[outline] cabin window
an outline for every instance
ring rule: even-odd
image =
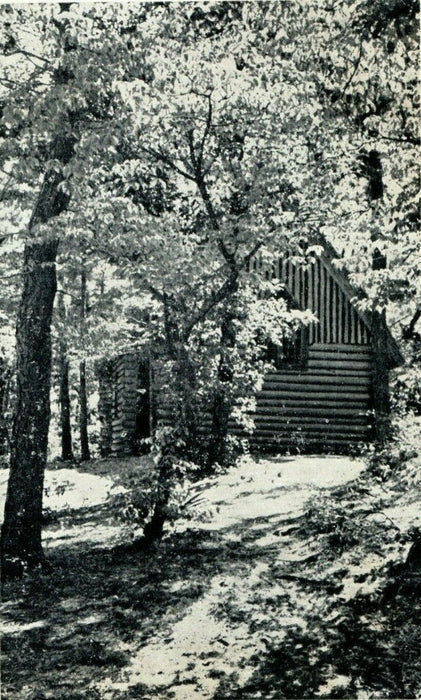
[[[268,340],[266,354],[264,358],[271,362],[277,370],[288,369],[302,369],[306,367],[308,355],[308,327],[303,327],[296,332],[293,336],[284,338],[282,344],[277,344]]]

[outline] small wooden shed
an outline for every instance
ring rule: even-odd
[[[318,320],[299,332],[294,340],[281,348],[275,347],[268,349],[276,369],[265,377],[262,389],[258,392],[254,432],[250,439],[253,446],[266,449],[282,450],[345,452],[356,443],[370,439],[371,424],[370,413],[376,410],[384,410],[384,398],[388,393],[388,371],[402,364],[403,359],[396,342],[379,315],[360,312],[352,301],[356,294],[345,273],[333,265],[334,252],[329,250],[304,266],[287,258],[278,260],[269,271],[257,258],[252,264],[256,271],[279,279],[296,308],[311,310]],[[112,434],[110,438],[110,450],[115,454],[130,454],[140,439],[148,435],[153,425],[152,399],[153,395],[148,366],[144,359],[135,355],[121,355],[113,364],[109,395],[112,406]],[[232,430],[240,433],[233,423]]]

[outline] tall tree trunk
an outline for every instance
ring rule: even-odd
[[[79,403],[80,407],[79,422],[80,434],[81,460],[84,461],[90,460],[90,453],[88,431],[88,404],[87,395],[86,372],[86,362],[84,358],[79,365]],[[86,281],[86,270],[82,266],[81,275],[81,330],[83,335],[85,328],[87,296]]]
[[[11,377],[11,371],[6,360],[2,357],[0,357],[0,456],[6,455],[9,447],[9,427],[7,418],[7,414],[9,406],[9,397]]]
[[[56,285],[56,280],[54,263],[57,249],[57,242],[27,244],[25,251],[25,278],[18,318],[17,335],[17,403],[12,432],[12,447],[9,479],[2,532],[2,569],[4,573],[22,568],[22,561],[30,566],[42,562],[41,529],[43,481],[46,461],[50,408],[49,398],[51,374],[51,342],[50,329]]]
[[[165,522],[167,518],[167,508],[171,495],[174,477],[174,466],[179,458],[196,456],[197,422],[199,418],[195,406],[195,390],[196,380],[195,369],[186,347],[188,338],[181,333],[177,322],[174,322],[168,300],[164,299],[165,329],[168,354],[173,359],[175,367],[174,388],[179,404],[173,417],[171,434],[162,436],[158,464],[157,494],[151,519],[144,529],[145,540],[155,540],[162,537]]]
[[[60,429],[61,437],[61,459],[64,461],[73,461],[72,437],[71,426],[71,406],[69,388],[69,364],[67,348],[67,343],[62,338],[59,342],[58,358],[59,380]],[[62,293],[59,298],[58,309],[58,313],[62,322],[62,333],[66,323],[66,314],[63,297]]]
[[[374,412],[374,423],[373,427],[374,437],[378,442],[383,443],[390,433],[390,418],[389,373],[387,363],[387,342],[386,313],[373,310],[371,332],[373,356],[372,383],[372,400]],[[362,161],[368,183],[367,192],[368,198],[374,207],[377,201],[382,199],[384,190],[383,184],[382,165],[380,154],[375,150],[361,154]],[[386,257],[377,247],[373,247],[372,254],[372,267],[373,271],[386,269],[387,264]],[[371,236],[371,242],[375,245],[379,237],[375,232]]]
[[[65,351],[60,352],[59,365],[59,392],[60,414],[61,440],[61,459],[64,461],[73,461],[72,435],[71,428],[71,406],[69,390],[69,361],[66,355]]]
[[[372,399],[374,411],[374,423],[373,427],[375,440],[380,443],[384,443],[390,434],[390,408],[389,375],[386,353],[388,339],[387,334],[385,312],[374,311],[372,315],[372,321],[371,330],[373,355],[372,378]]]
[[[221,327],[221,351],[218,369],[218,385],[214,397],[212,411],[212,419],[211,432],[209,441],[207,462],[209,468],[217,463],[222,464],[224,459],[229,420],[232,406],[231,388],[234,374],[234,370],[232,366],[231,356],[232,350],[236,343],[235,314],[231,306],[226,311]]]
[[[196,374],[194,366],[184,345],[179,349],[177,378],[176,381],[180,402],[179,424],[176,428],[185,442],[186,451],[189,456],[196,450],[197,430],[197,424],[198,418],[195,399],[196,383]]]
[[[36,241],[29,237],[24,249],[23,286],[17,321],[17,400],[12,432],[11,460],[1,544],[2,576],[20,574],[26,566],[35,566],[43,561],[41,538],[42,499],[50,414],[51,352],[51,323],[56,287],[56,274],[55,263],[58,245],[57,240]],[[62,173],[55,169],[47,172],[29,224],[29,234],[41,223],[45,223],[65,209],[69,197],[58,187],[63,180]],[[57,139],[52,152],[59,161],[66,164],[72,155],[74,140],[65,137]]]
[[[79,392],[80,414],[79,418],[80,438],[81,460],[84,461],[90,460],[90,453],[88,433],[88,406],[87,399],[86,376],[86,364],[85,360],[82,360],[79,365]]]
[[[175,456],[174,451],[173,436],[168,436],[163,438],[158,466],[158,491],[151,520],[146,525],[144,529],[144,536],[147,541],[153,541],[161,538],[163,534],[165,522],[167,518],[167,508],[171,493]]]

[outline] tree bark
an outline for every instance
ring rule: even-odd
[[[87,388],[86,379],[86,362],[84,358],[79,365],[79,399],[80,411],[79,418],[80,438],[81,460],[86,461],[90,460],[90,453],[88,431],[88,422],[89,418],[88,411]],[[86,287],[86,270],[82,265],[81,276],[81,332],[84,333],[84,328],[86,316],[87,290]]]
[[[38,565],[44,561],[41,540],[42,499],[50,414],[51,352],[51,323],[56,287],[56,273],[55,264],[58,242],[55,238],[39,241],[30,236],[24,249],[23,286],[17,321],[17,399],[12,431],[10,470],[2,531],[1,554],[3,576],[21,574],[25,568]],[[46,174],[29,225],[30,235],[38,224],[45,223],[65,209],[70,198],[58,187],[64,178],[58,169],[51,169]],[[68,137],[58,138],[52,152],[64,164],[72,156],[74,141]]]
[[[64,351],[60,357],[59,361],[60,365],[59,370],[60,376],[59,380],[60,384],[59,389],[60,416],[61,432],[61,459],[64,461],[73,461],[72,435],[71,428],[71,407],[69,389],[69,361]]]
[[[196,450],[197,428],[198,415],[197,414],[195,398],[196,384],[196,372],[187,350],[182,346],[179,351],[178,362],[177,380],[180,403],[179,422],[178,429],[181,437],[185,440],[186,452],[189,456]]]
[[[385,442],[390,434],[390,403],[389,380],[389,370],[387,364],[386,354],[387,342],[387,330],[386,326],[385,313],[374,311],[372,317],[371,335],[372,339],[373,360],[372,379],[372,400],[374,412],[374,423],[373,428],[375,440],[380,443]]]
[[[72,435],[71,428],[71,406],[69,388],[69,363],[67,351],[67,344],[64,340],[60,340],[59,345],[59,356],[58,360],[59,368],[59,394],[60,416],[61,440],[61,459],[64,461],[73,461]],[[58,307],[58,311],[64,326],[66,321],[63,295],[60,295]]]
[[[421,317],[421,309],[417,308],[409,324],[405,326],[401,337],[405,340],[410,340],[416,337],[416,333],[415,328],[418,322]]]
[[[215,464],[222,464],[224,459],[226,442],[228,431],[229,418],[232,408],[231,387],[234,375],[234,369],[232,366],[231,353],[236,341],[235,314],[231,308],[227,308],[221,327],[221,351],[218,369],[218,385],[214,397],[212,411],[212,420],[211,431],[208,448],[207,464],[210,469]]]
[[[86,364],[85,360],[82,360],[79,365],[79,392],[80,414],[79,418],[80,438],[81,460],[84,461],[90,460],[90,453],[88,433],[88,405],[87,398],[86,375]]]
[[[174,453],[174,446],[172,436],[164,437],[161,447],[161,453],[158,465],[158,491],[151,519],[144,527],[144,536],[147,542],[151,542],[162,538],[164,530],[164,525],[167,518],[167,508],[171,493],[174,463],[175,454]]]
[[[7,418],[7,414],[9,405],[9,397],[11,377],[11,371],[6,360],[0,356],[0,456],[6,455],[9,448],[9,427]]]

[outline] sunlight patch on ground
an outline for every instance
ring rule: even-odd
[[[172,626],[171,637],[140,648],[131,660],[130,666],[123,671],[121,681],[114,682],[109,679],[94,687],[106,697],[115,690],[127,691],[129,687],[141,683],[151,687],[159,686],[163,688],[171,686],[172,696],[177,700],[203,699],[212,697],[218,685],[221,676],[232,673],[235,668],[241,685],[247,680],[253,669],[247,666],[246,662],[251,655],[263,648],[259,638],[251,635],[247,621],[232,625],[214,613],[221,599],[227,592],[240,594],[239,588],[240,582],[236,577],[214,577],[208,592],[198,601],[192,604],[183,618]]]
[[[43,532],[43,545],[49,548],[55,548],[64,546],[69,547],[83,542],[88,544],[110,548],[124,539],[126,533],[125,528],[121,525],[110,525],[86,523],[79,525],[69,525],[55,529],[51,526]]]
[[[158,688],[171,688],[172,696],[177,700],[207,699],[213,696],[223,676],[237,673],[236,683],[241,687],[253,673],[252,656],[266,648],[259,628],[261,613],[260,596],[276,599],[273,629],[264,629],[266,641],[274,635],[278,644],[290,628],[305,628],[305,610],[313,601],[314,596],[305,595],[296,583],[280,579],[277,585],[267,578],[269,565],[264,561],[255,561],[253,566],[235,576],[216,576],[201,599],[192,604],[182,619],[173,624],[171,637],[144,645],[132,656],[130,666],[125,668],[118,680],[107,679],[96,689],[106,698],[111,697],[114,691],[126,691],[131,686],[142,683],[156,693]],[[209,530],[220,530],[241,526],[241,532],[227,532],[227,538],[241,541],[241,534],[273,524],[274,532],[266,534],[252,544],[258,546],[279,545],[279,563],[301,560],[313,551],[290,538],[281,538],[275,527],[280,518],[286,524],[302,513],[309,497],[316,497],[319,490],[343,484],[358,477],[363,467],[361,462],[342,457],[299,457],[294,459],[243,460],[239,468],[217,478],[202,483],[197,490],[203,494],[208,515],[198,521],[179,523],[175,529],[180,531],[191,527]],[[242,610],[238,623],[233,624],[229,611]],[[256,633],[250,631],[250,621],[255,623]],[[183,588],[178,581],[176,587]]]
[[[132,686],[142,685],[141,696],[153,700],[166,696],[169,689],[174,700],[207,700],[213,697],[222,679],[235,675],[235,686],[242,687],[249,681],[255,670],[255,654],[263,658],[269,645],[278,646],[293,629],[305,630],[309,613],[324,601],[320,589],[303,588],[300,582],[286,578],[295,565],[314,553],[317,543],[304,543],[286,531],[303,512],[309,498],[315,500],[326,489],[344,484],[358,477],[363,467],[362,463],[345,457],[315,457],[244,459],[239,467],[221,476],[205,480],[192,489],[203,496],[203,510],[190,520],[176,522],[175,530],[200,529],[220,532],[215,555],[221,552],[220,542],[238,542],[244,557],[230,559],[229,548],[225,552],[224,574],[219,573],[213,577],[203,595],[182,612],[176,607],[164,615],[146,644],[143,630],[136,631],[134,639],[129,641],[117,640],[112,649],[129,654],[129,664],[100,680],[90,675],[87,696],[97,694],[105,700],[112,700],[120,693],[129,693]],[[65,469],[47,471],[45,505],[53,510],[78,509],[107,502],[109,496],[126,490],[120,485],[113,489],[113,480],[107,476]],[[70,524],[67,514],[44,531],[44,541],[48,547],[71,546],[84,542],[109,547],[124,536],[124,528],[114,523],[106,507],[99,516],[84,511]],[[60,630],[56,628],[50,642],[72,637],[90,625],[101,627],[106,617],[103,601],[95,611],[80,597],[74,595],[58,603],[66,622]],[[169,583],[168,590],[181,596],[190,583],[190,573],[187,569],[178,580]],[[342,594],[355,595],[353,562],[347,560],[348,588]],[[378,563],[367,561],[367,573]],[[355,571],[361,574],[361,562],[355,562]],[[310,568],[304,575],[319,578]],[[372,585],[369,578],[360,585]]]
[[[299,515],[310,497],[314,496],[318,490],[337,486],[348,482],[358,477],[364,466],[362,462],[345,457],[329,456],[301,456],[294,458],[261,459],[257,461],[246,457],[237,468],[216,479],[210,479],[200,485],[197,490],[202,491],[205,483],[207,487],[202,496],[211,514],[200,523],[195,523],[195,527],[214,531],[228,528],[246,521],[249,527],[258,528],[262,526],[251,522],[259,518],[266,520],[277,517],[290,520]],[[189,526],[181,523],[175,527],[178,532]],[[277,542],[276,537],[272,539],[265,539],[264,545]]]
[[[105,503],[111,495],[115,495],[127,491],[121,485],[115,485],[110,477],[90,474],[73,469],[64,468],[55,470],[47,469],[45,474],[44,495],[43,504],[46,509],[57,512],[95,506]],[[0,480],[0,498],[1,508],[3,512],[7,486],[8,470],[2,470]]]

